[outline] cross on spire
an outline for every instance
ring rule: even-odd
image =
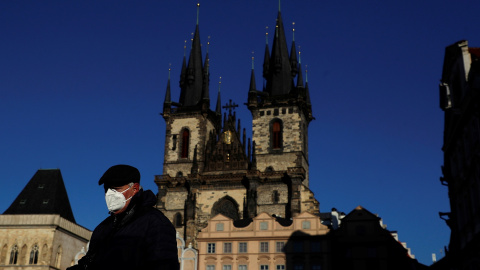
[[[227,109],[229,110],[229,114],[231,114],[233,108],[234,110],[237,106],[238,108],[238,104],[235,104],[233,101],[233,104],[231,98],[227,104],[226,102],[226,105],[221,108]]]

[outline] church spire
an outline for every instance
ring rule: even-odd
[[[272,48],[272,53],[270,59],[270,65],[269,72],[267,80],[267,92],[269,92],[270,96],[284,95],[289,93],[292,88],[292,72],[286,40],[281,14],[280,10],[277,17],[275,33]]]
[[[265,48],[264,58],[263,69],[263,76],[266,80],[267,79],[269,75],[270,63],[270,54],[268,44],[268,25],[266,28],[265,39],[266,39]]]
[[[171,70],[170,66],[168,71],[169,71],[167,84],[165,97],[164,102],[164,104],[171,103],[171,95],[170,80]]]
[[[163,107],[163,114],[164,116],[169,114],[171,110],[171,104],[172,106],[171,98],[171,94],[170,79],[171,69],[169,66],[169,72],[167,84],[165,96]]]
[[[201,48],[198,19],[199,15],[199,4],[197,4],[197,22],[192,42],[192,45],[184,78],[180,77],[185,81],[183,81],[184,87],[181,88],[180,103],[185,107],[190,107],[198,105],[202,98],[204,99],[209,94],[204,92],[204,68],[202,62],[202,57]]]
[[[292,26],[293,26],[292,31],[292,42],[290,56],[290,63],[292,71],[292,77],[294,77],[296,76],[298,71],[297,66],[298,65],[296,53],[295,38],[295,27],[294,29],[295,24],[293,21]]]
[[[254,71],[254,56],[252,56],[252,65],[251,72],[250,85],[249,92],[254,92],[256,91],[256,87]],[[253,52],[252,53],[253,55]]]
[[[297,83],[296,87],[298,88],[302,88],[304,87],[302,71],[301,66],[301,53],[299,48],[298,56],[299,54],[298,61],[298,72]]]
[[[205,59],[204,68],[203,86],[202,93],[202,98],[203,100],[206,104],[208,108],[210,107],[209,98],[209,79],[210,75],[209,70],[209,50],[210,40],[210,36],[208,36],[207,46],[207,50]]]
[[[221,90],[220,92],[221,88],[221,76],[219,79],[218,91],[216,107],[216,113],[217,115],[221,115]]]

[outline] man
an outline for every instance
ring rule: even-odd
[[[116,165],[109,168],[100,179],[98,183],[104,186],[106,203],[111,215],[96,227],[91,238],[87,254],[80,260],[78,265],[69,268],[69,270],[88,269],[111,269],[116,270],[127,269],[131,270],[146,269],[179,270],[176,242],[176,232],[170,221],[158,210],[154,208],[156,197],[151,190],[143,191],[140,185],[140,172],[135,168],[128,165]]]

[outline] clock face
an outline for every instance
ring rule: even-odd
[[[230,131],[226,131],[223,133],[223,137],[224,143],[229,144],[231,144],[232,140],[232,132]]]

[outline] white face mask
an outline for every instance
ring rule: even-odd
[[[122,194],[131,188],[131,185],[130,187],[122,192],[118,192],[118,191],[112,189],[108,189],[105,195],[105,198],[108,209],[110,212],[114,212],[120,210],[127,204],[125,203],[133,197],[126,199],[124,195]]]

